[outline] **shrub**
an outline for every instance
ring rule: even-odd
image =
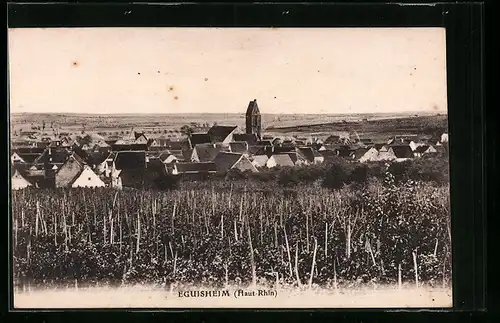
[[[350,182],[353,182],[357,184],[361,184],[366,182],[368,178],[369,170],[367,165],[363,164],[359,165],[357,165],[351,173],[350,176]]]
[[[332,163],[325,175],[323,179],[323,186],[333,189],[338,189],[340,188],[349,181],[349,173],[344,164],[338,163]]]
[[[300,179],[298,175],[298,173],[296,169],[290,167],[290,168],[286,167],[281,169],[280,170],[277,177],[277,180],[280,185],[287,187],[296,185],[300,183]]]

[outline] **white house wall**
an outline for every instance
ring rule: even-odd
[[[273,156],[271,157],[267,160],[266,165],[268,168],[272,168],[277,166],[277,164]]]
[[[105,187],[105,183],[87,166],[86,166],[78,178],[73,182],[72,186],[73,188],[80,187]]]

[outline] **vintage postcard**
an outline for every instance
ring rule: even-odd
[[[12,270],[15,308],[395,308],[452,306],[450,211],[445,29],[437,28],[21,28],[8,30],[10,121]]]

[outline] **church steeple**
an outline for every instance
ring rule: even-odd
[[[249,103],[246,113],[246,133],[249,134],[256,134],[260,141],[261,137],[261,116],[258,105],[256,99],[255,99]]]

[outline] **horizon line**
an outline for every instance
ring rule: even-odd
[[[147,115],[201,115],[199,114],[208,115],[218,115],[222,114],[245,115],[245,112],[178,112],[170,113],[166,112],[158,113],[153,112],[149,113],[103,113],[81,112],[36,112],[26,111],[24,112],[9,112],[10,115],[23,114],[45,114],[68,115],[89,115],[106,116]],[[261,113],[261,115],[349,115],[378,114],[382,115],[399,114],[416,114],[420,113],[431,114],[448,114],[448,111],[440,111],[405,111],[383,112],[350,112],[338,113],[334,112],[330,113]]]

